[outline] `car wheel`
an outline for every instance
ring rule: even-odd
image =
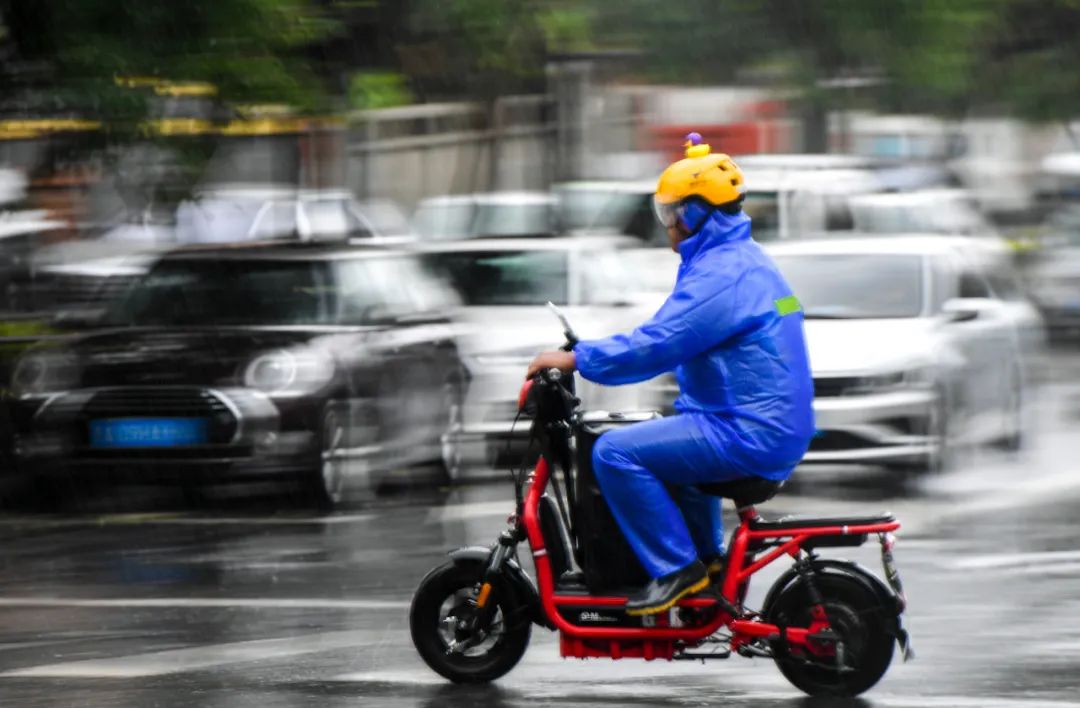
[[[1007,399],[1003,408],[1003,436],[994,444],[1001,449],[1011,452],[1017,452],[1023,447],[1024,439],[1024,403],[1022,379],[1018,371],[1014,371],[1011,378]]]
[[[309,475],[309,486],[316,505],[327,510],[340,507],[357,500],[365,490],[370,490],[370,476],[372,461],[368,455],[344,455],[343,451],[347,448],[348,432],[347,417],[341,410],[328,406],[321,419],[319,452],[315,467]]]
[[[949,422],[949,408],[943,397],[934,408],[928,423],[928,432],[936,438],[937,444],[934,451],[928,457],[923,471],[933,474],[941,473],[948,470],[953,465],[953,448],[950,436],[951,432]]]
[[[377,406],[381,412],[379,439],[387,449],[391,466],[402,470],[440,461],[441,439],[446,419],[443,414],[445,393],[439,383],[429,381],[430,372],[416,366],[383,376],[377,396],[378,400]],[[398,480],[387,480],[393,483],[405,482],[406,477]]]
[[[460,383],[450,382],[445,385],[445,395],[444,408],[446,427],[438,436],[439,441],[441,464],[448,480],[452,482],[460,478],[463,466],[464,453],[460,438],[464,418],[463,407],[463,391]]]

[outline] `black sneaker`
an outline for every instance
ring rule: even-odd
[[[709,577],[704,565],[699,561],[695,561],[686,567],[668,575],[652,580],[641,590],[630,597],[626,605],[626,615],[636,616],[660,613],[669,609],[684,597],[705,590],[709,585]]]
[[[723,581],[726,571],[726,556],[721,554],[711,554],[700,559],[705,566],[710,580],[713,584],[718,584]]]

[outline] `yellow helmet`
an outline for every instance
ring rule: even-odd
[[[696,133],[690,133],[685,144],[685,158],[670,165],[660,176],[654,197],[658,215],[665,226],[673,225],[675,215],[672,208],[689,198],[697,197],[714,206],[720,206],[741,200],[745,192],[745,184],[742,172],[728,155],[721,153],[713,154],[709,145],[701,143],[701,136]]]

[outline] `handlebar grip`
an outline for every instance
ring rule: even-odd
[[[534,376],[534,380],[540,383],[545,384],[558,382],[562,377],[562,373],[559,369],[552,367],[553,368],[540,369]]]

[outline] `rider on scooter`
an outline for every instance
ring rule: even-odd
[[[539,354],[527,369],[529,378],[542,369],[578,370],[586,379],[604,385],[635,383],[674,370],[681,390],[674,407],[680,414],[606,432],[596,443],[593,454],[595,475],[617,521],[652,581],[628,599],[627,614],[651,614],[665,611],[685,596],[705,589],[722,567],[724,547],[719,498],[704,495],[695,485],[755,477],[778,481],[786,479],[805,453],[814,431],[812,406],[813,388],[804,336],[802,308],[773,262],[751,238],[749,217],[741,209],[745,187],[742,172],[726,154],[712,154],[696,132],[687,136],[686,156],[662,172],[654,198],[657,215],[682,261],[673,293],[651,319],[629,334],[578,343],[571,352],[551,351]]]

